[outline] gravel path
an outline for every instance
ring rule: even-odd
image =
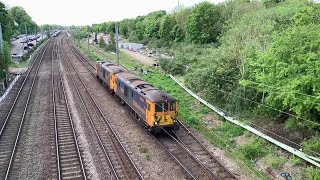
[[[119,50],[127,54],[133,58],[141,63],[146,65],[153,66],[153,64],[157,63],[156,62],[153,58],[147,56],[139,53],[137,52],[132,51],[125,49],[121,49]]]

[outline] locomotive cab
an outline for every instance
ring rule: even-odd
[[[154,132],[159,133],[161,132],[163,128],[170,131],[173,130],[177,130],[179,129],[179,125],[177,123],[177,112],[178,104],[176,100],[170,100],[172,101],[154,102],[147,101],[146,116],[148,122]]]

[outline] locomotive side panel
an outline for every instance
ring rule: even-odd
[[[116,94],[128,105],[145,121],[145,115],[146,103],[146,99],[142,96],[140,95],[134,90],[128,84],[124,82],[121,78],[117,77],[116,79],[117,89]]]

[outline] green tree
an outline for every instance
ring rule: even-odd
[[[107,47],[106,45],[106,50],[114,52],[116,51],[116,48],[115,35],[112,31],[109,35],[109,39]]]
[[[174,41],[177,42],[182,42],[184,40],[185,34],[184,34],[182,29],[177,25],[175,25],[171,31],[170,33],[171,33],[174,38]]]
[[[186,23],[188,18],[192,13],[192,8],[184,8],[186,9],[181,9],[181,10],[175,13],[174,14],[175,19],[176,23],[176,24],[180,30],[181,30],[184,35],[186,31]]]
[[[221,11],[219,7],[215,5],[208,2],[204,2],[195,6],[193,10],[192,9],[192,14],[188,17],[186,27],[186,36],[187,42],[191,43],[202,44],[206,43],[217,42],[217,38],[219,35],[222,28],[222,24]]]
[[[100,36],[99,41],[99,47],[101,48],[105,48],[106,46],[106,44],[103,38],[103,36]]]
[[[147,15],[145,19],[143,21],[145,27],[144,32],[144,38],[159,38],[159,33],[160,23],[161,17],[165,15],[167,13],[164,11],[157,11],[152,13],[151,13]]]
[[[12,36],[12,23],[11,19],[12,20],[9,15],[6,9],[4,4],[0,2],[0,21],[2,28],[3,33],[3,37],[4,41],[9,41],[10,39],[11,34]]]
[[[16,7],[12,7],[9,11],[9,14],[12,19],[12,20],[18,24],[17,26],[14,26],[15,32],[21,34],[25,32],[25,27],[27,28],[28,32],[33,32],[38,28],[37,24],[33,21],[32,20],[31,18],[23,8],[18,6],[14,6]]]
[[[173,41],[175,38],[175,33],[176,32],[172,31],[175,25],[175,23],[174,18],[170,15],[164,15],[162,19],[160,25],[159,34],[160,38],[166,41]]]
[[[252,64],[255,70],[255,80],[264,85],[263,87],[264,91],[268,94],[265,100],[269,105],[278,109],[291,112],[293,114],[306,119],[317,119],[318,123],[320,123],[319,119],[320,115],[320,105],[314,101],[320,98],[320,79],[318,75],[320,72],[320,47],[320,41],[319,24],[308,24],[310,25],[294,26],[282,32],[276,36],[274,42],[266,52],[259,54],[257,61]],[[311,127],[311,125],[306,122],[306,126]]]
[[[0,23],[2,28],[3,40],[4,40],[3,45],[3,51],[4,55],[3,56],[0,52],[0,79],[4,78],[5,76],[5,72],[4,70],[8,63],[9,65],[10,61],[10,51],[9,44],[10,38],[12,34],[12,29],[11,25],[12,23],[8,13],[3,3],[0,2]],[[4,57],[4,62],[3,60]]]

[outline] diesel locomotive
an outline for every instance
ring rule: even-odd
[[[101,61],[96,63],[96,75],[97,79],[105,85],[111,93],[119,97],[122,102],[129,106],[131,111],[136,119],[142,122],[147,129],[152,132],[158,133],[162,132],[162,128],[168,130],[178,130],[179,126],[177,122],[178,104],[176,99],[168,94],[163,92],[126,70],[122,67],[116,65],[110,62],[105,61]]]

